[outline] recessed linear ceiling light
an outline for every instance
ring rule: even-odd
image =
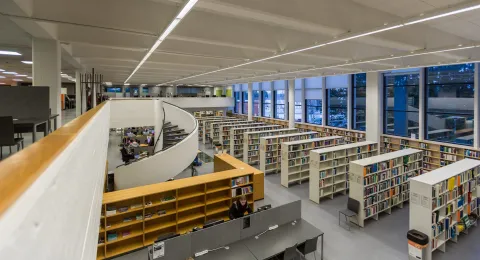
[[[0,76],[0,79],[5,78],[5,76]]]
[[[17,81],[20,82],[24,80],[20,79],[11,79],[14,81]]]
[[[11,72],[5,71],[2,73],[11,75],[15,75],[18,73],[14,72]]]
[[[15,56],[20,56],[23,55],[17,52],[10,51],[6,51],[0,50],[0,55],[4,55]]]
[[[362,60],[345,64],[346,63],[322,67],[312,68],[296,71],[299,72],[306,72],[316,70],[324,69],[328,69],[347,66],[362,64],[383,61],[411,57],[417,56],[434,54],[438,53],[454,51],[475,48],[480,46],[480,45],[473,45],[467,46],[447,49],[419,52],[414,54],[410,54],[399,56],[393,56],[395,57],[388,56],[388,57],[362,61]],[[288,74],[292,72],[289,71],[287,72],[280,72],[275,74],[261,75],[250,77],[242,78],[240,79],[245,80],[259,77],[272,76],[276,76],[284,74]],[[226,82],[224,81],[215,81],[210,83]]]
[[[22,63],[27,64],[33,64],[33,61],[21,61]]]
[[[452,11],[448,11],[442,14],[433,15],[429,17],[416,20],[411,19],[407,22],[402,22],[396,25],[388,27],[375,30],[368,32],[350,36],[345,38],[337,39],[337,37],[334,37],[335,40],[325,43],[293,51],[287,52],[281,54],[252,61],[245,63],[239,64],[234,66],[228,67],[213,71],[190,76],[167,82],[161,84],[167,84],[177,82],[183,80],[206,75],[231,69],[236,68],[247,65],[272,59],[280,57],[286,55],[288,55],[328,45],[346,41],[362,37],[371,35],[390,30],[422,22],[456,14],[473,10],[480,8],[480,4],[475,6],[466,7],[456,10]],[[424,14],[419,16],[424,17]]]
[[[29,79],[34,79],[31,77],[26,77]]]
[[[27,77],[29,75],[22,75],[17,74],[17,75],[14,76],[18,77]]]
[[[197,2],[199,0],[189,0],[182,8],[181,10],[174,19],[159,37],[152,47],[150,49],[137,66],[134,70],[124,82],[124,83],[128,82],[131,78],[139,69],[151,55],[160,45],[167,37],[176,27],[181,21],[191,10]]]
[[[0,69],[0,72],[2,72],[6,70]]]

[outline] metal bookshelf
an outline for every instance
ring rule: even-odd
[[[276,130],[282,127],[283,126],[277,125],[266,125],[262,126],[244,127],[231,129],[230,134],[230,150],[229,150],[232,155],[237,158],[243,158],[244,144],[244,133],[251,132],[261,131],[272,130]]]
[[[258,164],[260,155],[259,153],[260,139],[261,137],[281,135],[289,134],[293,133],[297,133],[299,130],[295,128],[286,128],[282,129],[272,130],[266,131],[262,131],[248,132],[244,133],[243,142],[243,162],[250,164]]]

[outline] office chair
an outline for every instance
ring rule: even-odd
[[[3,146],[9,146],[10,153],[11,155],[12,151],[11,147],[15,145],[17,146],[17,153],[20,149],[20,144],[23,150],[24,146],[24,139],[22,138],[15,138],[13,119],[13,117],[11,116],[7,116],[5,117],[0,117],[0,159],[2,159],[3,155],[2,156],[3,151],[2,150]]]
[[[313,237],[315,238],[309,239],[304,243],[303,244],[298,246],[297,249],[305,258],[307,256],[305,255],[312,253],[314,254],[314,258],[316,259],[316,255],[315,253],[317,249],[317,245],[318,237]]]
[[[347,205],[347,209],[341,210],[339,212],[339,226],[341,226],[340,220],[340,216],[342,213],[345,217],[346,221],[348,225],[348,230],[350,230],[350,218],[358,215],[360,207],[360,202],[349,197],[348,200]]]

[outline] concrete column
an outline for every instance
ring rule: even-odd
[[[284,93],[285,93],[284,98],[284,104],[285,102],[284,111],[284,120],[289,120],[289,93],[288,80],[285,80],[285,84]]]
[[[479,130],[480,126],[479,119],[480,121],[480,108],[479,110],[480,104],[480,67],[478,63],[475,64],[474,85],[474,144],[474,148],[480,148],[480,134]]]
[[[92,86],[91,93],[91,97],[92,101],[91,99],[92,108],[96,107],[97,105],[96,98],[97,88],[94,77],[92,80],[93,83],[91,83],[91,88]]]
[[[157,97],[159,96],[161,91],[161,87],[159,86],[154,86],[150,88],[150,96],[153,97]]]
[[[271,98],[270,111],[271,109],[270,114],[270,118],[275,118],[274,112],[275,108],[274,110],[275,105],[274,100],[274,83],[272,80],[270,83],[269,81],[269,86],[268,90],[270,91]]]
[[[368,102],[366,102],[366,139],[369,141],[380,142],[380,135],[382,134],[383,122],[383,89],[382,74],[379,72],[368,72],[366,76],[366,95],[368,98]]]
[[[248,83],[248,91],[247,89],[248,101],[247,107],[248,113],[248,120],[253,120],[253,83],[249,82],[251,83]]]
[[[300,94],[301,92],[301,108],[302,112],[301,123],[305,123],[306,119],[305,117],[306,117],[305,111],[306,107],[305,94],[305,79],[301,79],[301,86],[300,84],[301,89]]]
[[[352,111],[353,109],[353,97],[352,99],[353,91],[353,76],[351,75],[350,74],[348,78],[347,91],[347,129],[352,129],[353,115]]]
[[[292,80],[288,80],[288,99],[289,107],[288,105],[289,111],[288,109],[289,119],[289,128],[294,128],[295,126],[295,80],[291,79]]]
[[[50,90],[50,108],[52,114],[61,114],[61,102],[60,98],[61,90],[61,79],[60,75],[61,69],[61,50],[59,41],[42,39],[38,38],[33,38],[32,45],[32,50],[33,64],[32,68],[33,72],[33,86],[48,86]],[[62,126],[61,115],[57,119],[57,125],[58,127]]]
[[[139,85],[138,90],[139,88],[139,98],[142,97],[143,91],[143,87],[145,86]]]
[[[81,103],[82,101],[82,110],[81,112],[82,114],[86,112],[87,108],[87,99],[88,97],[86,88],[86,84],[82,84],[83,88],[81,90],[81,94],[82,98]]]
[[[421,67],[423,68],[420,68],[419,77],[419,133],[417,137],[420,141],[425,139],[425,122],[426,124],[425,117],[425,112],[426,107],[425,98],[425,92],[426,88],[425,87],[425,68]]]
[[[322,90],[321,88],[322,94],[322,126],[326,126],[327,124],[327,109],[328,111],[327,104],[327,98],[328,100],[327,94],[326,77],[322,77]]]
[[[76,117],[80,116],[82,113],[82,97],[80,76],[81,72],[77,70],[75,74],[75,80],[76,78],[75,87],[75,92],[76,110]]]
[[[178,95],[177,92],[178,94],[177,90],[177,88],[176,84],[173,88],[173,95]]]

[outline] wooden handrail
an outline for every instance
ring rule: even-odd
[[[102,109],[106,102],[104,102],[61,127],[52,133],[43,138],[17,153],[0,162],[0,216],[2,216],[11,205],[37,180],[56,158],[60,154],[65,150],[93,117]]]

